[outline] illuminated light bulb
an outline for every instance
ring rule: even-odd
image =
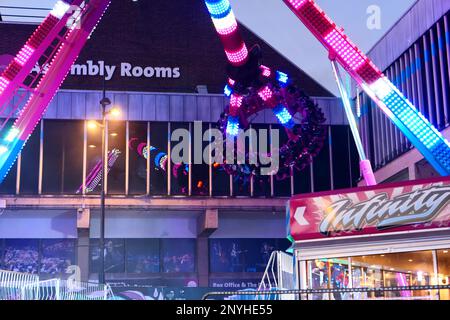
[[[345,63],[349,67],[353,70],[356,70],[364,64],[365,60],[363,56],[355,46],[353,46],[345,36],[335,29],[333,29],[329,34],[325,36],[325,41],[333,48],[336,53]]]
[[[265,102],[272,98],[273,97],[273,93],[271,89],[267,86],[263,88],[258,92],[258,94],[263,101]]]
[[[233,91],[229,85],[226,85],[224,88],[224,95],[228,97],[230,97],[232,95]]]
[[[282,84],[287,84],[289,80],[289,78],[287,74],[280,71],[277,71],[276,73],[276,77],[277,81],[278,81]]]
[[[269,77],[273,74],[272,73],[271,69],[263,65],[261,65],[260,68],[262,72],[262,75],[265,77]]]
[[[5,138],[5,141],[10,142],[11,142],[17,137],[19,133],[19,129],[14,127],[12,128],[11,128]]]
[[[120,109],[116,108],[114,108],[110,110],[111,117],[112,116],[116,118],[120,116],[121,114],[121,113]]]
[[[233,136],[237,136],[239,132],[239,121],[237,117],[229,116],[228,119],[226,131],[228,135]]]
[[[94,145],[89,145],[89,148],[93,149],[97,147]]]
[[[96,129],[98,126],[96,122],[97,121],[89,121],[88,124],[87,123],[89,129]]]
[[[221,18],[219,19],[213,17],[215,16],[211,16],[214,25],[217,32],[224,35],[231,33],[235,30],[237,29],[237,22],[234,14],[233,11],[230,11],[227,16]]]
[[[213,1],[207,0],[205,2],[205,3],[211,16],[215,18],[225,17],[231,10],[231,6],[228,0]]]
[[[59,19],[61,19],[66,13],[70,8],[70,5],[66,3],[63,1],[59,0],[55,5],[50,14]]]
[[[393,92],[392,88],[391,88],[387,82],[386,83],[387,78],[381,78],[372,84],[368,86],[375,94],[380,100],[382,100],[387,96]]]
[[[8,148],[6,146],[2,145],[0,145],[0,155],[1,155],[7,152],[8,150]]]
[[[239,109],[241,106],[243,101],[243,97],[235,94],[232,94],[230,100],[230,107],[234,110]]]
[[[280,104],[274,108],[273,111],[276,116],[282,125],[283,125],[288,128],[293,128],[295,125],[292,116],[284,105]]]
[[[308,1],[310,0],[289,0],[289,3],[297,10],[304,4]]]
[[[228,83],[230,86],[234,86],[236,82],[236,81],[231,78],[228,78]]]
[[[35,50],[31,47],[29,45],[25,44],[25,45],[19,52],[15,58],[14,58],[16,62],[22,66],[26,65],[25,64],[34,52]]]
[[[7,87],[9,85],[10,81],[2,76],[0,76],[0,94],[3,93],[3,92]]]
[[[232,52],[225,50],[226,55],[228,60],[233,64],[239,64],[245,61],[248,57],[248,51],[246,46],[245,43],[242,43],[242,45],[240,49],[236,51]]]
[[[114,137],[118,136],[118,133],[112,133],[110,134],[113,138]]]

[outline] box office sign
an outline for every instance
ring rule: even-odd
[[[335,237],[390,233],[395,232],[441,228],[450,227],[450,178],[443,178],[436,180],[426,180],[382,185],[380,186],[343,190],[339,192],[331,192],[317,193],[306,196],[294,196],[289,203],[289,232],[293,239],[297,241]]]

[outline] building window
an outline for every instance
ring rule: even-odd
[[[21,194],[38,194],[39,172],[39,161],[40,147],[40,127],[41,129],[40,122],[36,127],[32,134],[25,145],[21,153],[22,157],[21,162],[20,191]]]
[[[282,250],[286,250],[289,246],[289,241],[285,239],[210,239],[209,244],[210,269],[212,273],[247,273],[264,272],[270,257],[273,251]]]
[[[129,193],[133,195],[145,194],[147,191],[147,161],[146,156],[148,148],[147,145],[147,122],[129,122],[129,139],[128,143],[129,153]]]
[[[437,278],[438,282],[437,284],[440,285],[449,285],[450,283],[450,249],[445,249],[441,250],[437,250],[438,272]],[[450,290],[440,290],[439,295],[440,299],[443,300],[450,300]]]
[[[277,197],[291,197],[291,178],[290,180],[291,173],[288,168],[280,168],[278,174],[274,175],[273,179],[274,191],[274,195]],[[279,130],[279,139],[280,137],[279,146],[280,148],[288,142],[288,137],[286,129],[281,125],[272,125],[272,130]]]
[[[351,174],[349,154],[348,126],[331,126],[332,155],[333,176],[334,188],[337,189],[341,189],[348,188],[352,185],[351,180]]]
[[[104,265],[105,273],[125,273],[125,256],[124,239],[105,239],[104,261]],[[98,273],[100,270],[100,259],[101,249],[99,243],[99,239],[90,239],[90,272],[94,273]]]
[[[188,195],[189,183],[189,160],[190,162],[189,148],[191,147],[189,139],[189,136],[187,141],[183,141],[186,137],[183,133],[189,133],[189,123],[170,123],[171,137],[175,131],[182,135],[177,137],[180,141],[171,141],[171,164],[170,168],[171,186],[171,195]],[[184,159],[187,160],[180,163],[174,163]],[[187,144],[187,148],[182,147]],[[180,158],[178,160],[175,158]]]
[[[6,270],[18,272],[25,273],[37,274],[39,270],[39,240],[35,239],[6,239],[5,244],[3,266],[2,268]]]
[[[314,192],[326,191],[331,190],[330,167],[330,156],[329,143],[329,139],[325,139],[325,141],[321,151],[319,153],[314,159],[313,162]],[[328,132],[328,126],[324,129]],[[338,166],[337,170],[340,168]]]
[[[16,160],[16,161],[10,170],[3,182],[1,183],[0,188],[0,194],[7,194],[12,195],[16,193],[16,189],[17,169],[17,164],[18,160]],[[3,130],[4,132],[8,132],[10,128],[13,124],[15,119],[11,119],[7,121],[7,122],[4,129]],[[4,119],[0,119],[0,123],[3,123]]]
[[[127,264],[126,268],[128,273],[138,274],[153,273],[160,273],[160,262],[159,239],[127,239],[126,242]]]
[[[160,122],[152,122],[150,125],[150,136],[151,146],[155,148],[150,153],[150,171],[151,169],[150,177],[150,195],[168,195],[167,167],[168,159],[167,160],[168,142],[168,124]]]
[[[196,271],[195,254],[195,249],[196,239],[161,239],[161,248],[162,270],[165,273],[193,273]]]
[[[66,273],[68,267],[76,264],[75,243],[75,239],[41,239],[41,251],[40,270],[40,274],[53,278],[55,277],[62,278],[66,277],[70,274]]]
[[[192,161],[192,171],[191,175],[192,181],[192,195],[199,196],[209,196],[209,175],[210,167],[203,157],[203,153],[206,148],[210,143],[208,141],[204,141],[200,144],[201,150],[197,150],[199,158],[201,155],[201,163],[194,163],[195,158],[194,158],[196,150],[194,149],[195,147],[194,141],[192,141],[191,149],[192,155],[191,159]],[[202,127],[201,128],[202,137],[208,131],[209,127],[209,123],[201,123]],[[191,133],[193,139],[198,139],[199,142],[201,138],[194,135],[195,126],[200,124],[193,123]]]
[[[113,152],[114,150],[118,150],[119,154],[116,161],[115,161],[110,170],[107,177],[108,187],[108,194],[125,194],[125,174],[126,152],[128,141],[126,141],[126,123],[122,121],[108,121],[108,148],[109,152]]]
[[[84,125],[83,121],[45,121],[44,125],[43,166],[43,192],[55,194],[75,194],[82,183],[83,161],[83,147]]]
[[[225,171],[221,165],[216,163],[217,164],[213,164],[212,169],[212,192],[213,196],[230,196],[230,177]],[[218,129],[218,125],[216,123],[212,124],[211,123],[211,128],[213,128]]]

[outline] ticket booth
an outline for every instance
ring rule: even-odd
[[[306,289],[333,288],[362,288],[391,287],[417,285],[446,285],[450,282],[450,177],[441,179],[416,181],[361,188],[311,194],[291,197],[288,207],[289,234],[294,243],[293,248],[297,269],[299,288]],[[423,290],[417,291],[318,294],[310,295],[306,299],[322,300],[365,299],[381,299],[416,300],[430,299],[450,300],[450,290]]]

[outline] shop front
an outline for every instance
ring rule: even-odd
[[[331,192],[316,193],[308,196],[294,196],[289,203],[289,234],[294,243],[294,251],[297,267],[299,287],[303,289],[366,288],[448,285],[450,278],[450,178],[415,181]],[[420,300],[450,300],[450,289],[442,290],[386,291],[312,294],[304,298],[316,300],[371,299]]]

